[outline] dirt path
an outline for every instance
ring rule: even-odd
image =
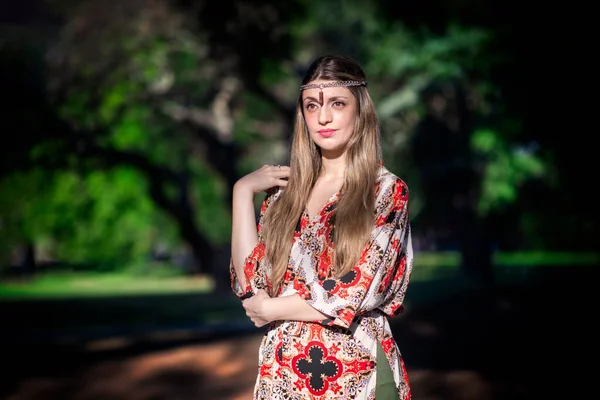
[[[6,400],[35,400],[58,399],[87,400],[125,399],[132,400],[167,399],[171,400],[197,399],[247,400],[252,398],[252,390],[256,373],[256,357],[261,335],[252,335],[244,338],[230,339],[202,345],[191,345],[124,358],[99,362],[59,377],[45,376],[31,377],[21,382]],[[493,398],[494,387],[479,373],[467,370],[456,370],[441,372],[430,369],[414,369],[409,369],[415,398],[424,400],[445,399],[483,400]],[[97,347],[108,346],[112,343],[96,343]],[[456,393],[449,398],[448,393]]]
[[[540,397],[545,399],[586,398],[595,381],[586,367],[579,367],[579,358],[590,354],[590,344],[596,341],[589,319],[594,281],[589,279],[577,283],[562,277],[559,285],[555,280],[544,285],[506,288],[492,292],[466,292],[422,307],[410,309],[393,323],[393,329],[407,364],[415,400],[520,400]],[[188,331],[156,334],[152,341],[136,342],[129,337],[90,341],[69,347],[24,345],[20,347],[5,342],[2,349],[4,373],[3,386],[4,400],[250,400],[256,373],[257,351],[262,334],[258,333],[199,338]],[[416,284],[411,290],[421,290]]]

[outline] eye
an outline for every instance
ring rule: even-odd
[[[340,108],[344,106],[345,104],[345,103],[341,101],[337,101],[333,103],[333,106],[337,108]]]
[[[317,108],[316,104],[312,103],[309,103],[305,106],[306,110],[311,111],[315,110]]]

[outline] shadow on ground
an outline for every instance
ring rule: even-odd
[[[241,314],[235,299],[226,296],[222,299],[214,297],[186,300],[192,307],[176,313],[180,318],[161,317],[158,310],[185,304],[184,298],[147,299],[136,306],[150,314],[143,323],[107,333],[110,311],[127,315],[123,309],[128,300],[88,300],[95,304],[65,302],[45,303],[1,303],[3,326],[13,327],[3,331],[2,350],[4,372],[0,394],[6,400],[185,400],[196,399],[235,400],[250,399],[256,371],[256,358],[261,332],[240,319],[238,325],[229,324],[220,329],[217,320],[224,321],[223,313],[237,321]],[[593,391],[591,348],[596,336],[592,329],[592,299],[597,291],[593,276],[598,267],[574,268],[542,268],[525,282],[485,289],[473,287],[448,292],[448,282],[413,282],[407,297],[407,312],[393,322],[393,328],[408,367],[415,400],[484,400],[545,398],[550,399],[578,398]],[[89,327],[93,321],[102,321],[104,335],[91,335]],[[67,319],[74,334],[69,336],[57,329]],[[201,305],[205,308],[186,321],[181,319]],[[27,319],[21,331],[15,327],[17,317]],[[416,297],[434,299],[410,303],[411,292]],[[155,307],[154,302],[168,302],[169,307]],[[45,327],[53,327],[53,335],[45,334]],[[170,328],[157,328],[168,321]],[[77,336],[77,318],[84,322],[80,324]],[[197,317],[203,312],[211,317]]]
[[[592,278],[597,268],[574,268],[570,270],[550,267],[529,278],[528,284],[508,285],[486,290],[466,290],[431,304],[411,310],[402,318],[394,321],[393,328],[408,366],[416,400],[425,399],[486,399],[566,399],[586,397],[595,392],[589,364],[595,362],[589,356],[597,336],[592,330],[591,314],[596,283]],[[420,291],[418,283],[409,290]]]

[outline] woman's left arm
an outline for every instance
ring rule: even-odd
[[[318,321],[326,319],[330,317],[311,306],[301,297],[297,294],[271,298],[266,291],[260,289],[257,294],[243,301],[242,303],[247,315],[257,327],[263,326],[273,321],[282,320],[311,321]]]

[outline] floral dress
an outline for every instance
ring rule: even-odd
[[[377,374],[385,368],[396,399],[409,400],[411,396],[407,372],[400,352],[391,331],[388,319],[402,312],[402,305],[412,269],[413,255],[408,210],[408,189],[404,182],[382,166],[377,180],[376,219],[374,229],[358,263],[352,270],[340,278],[336,278],[331,272],[333,216],[339,193],[333,195],[318,214],[310,218],[306,209],[298,222],[281,296],[297,293],[310,305],[330,317],[322,321],[306,322],[289,320],[272,322],[262,340],[259,353],[259,367],[254,393],[254,400],[355,399],[374,399],[379,386]],[[282,188],[268,193],[262,204],[258,224],[259,242],[245,261],[244,270],[247,288],[240,288],[232,263],[230,269],[233,290],[239,298],[251,295],[261,288],[267,289],[269,284],[267,277],[271,266],[266,259],[261,234],[262,219],[266,210],[281,194]]]

